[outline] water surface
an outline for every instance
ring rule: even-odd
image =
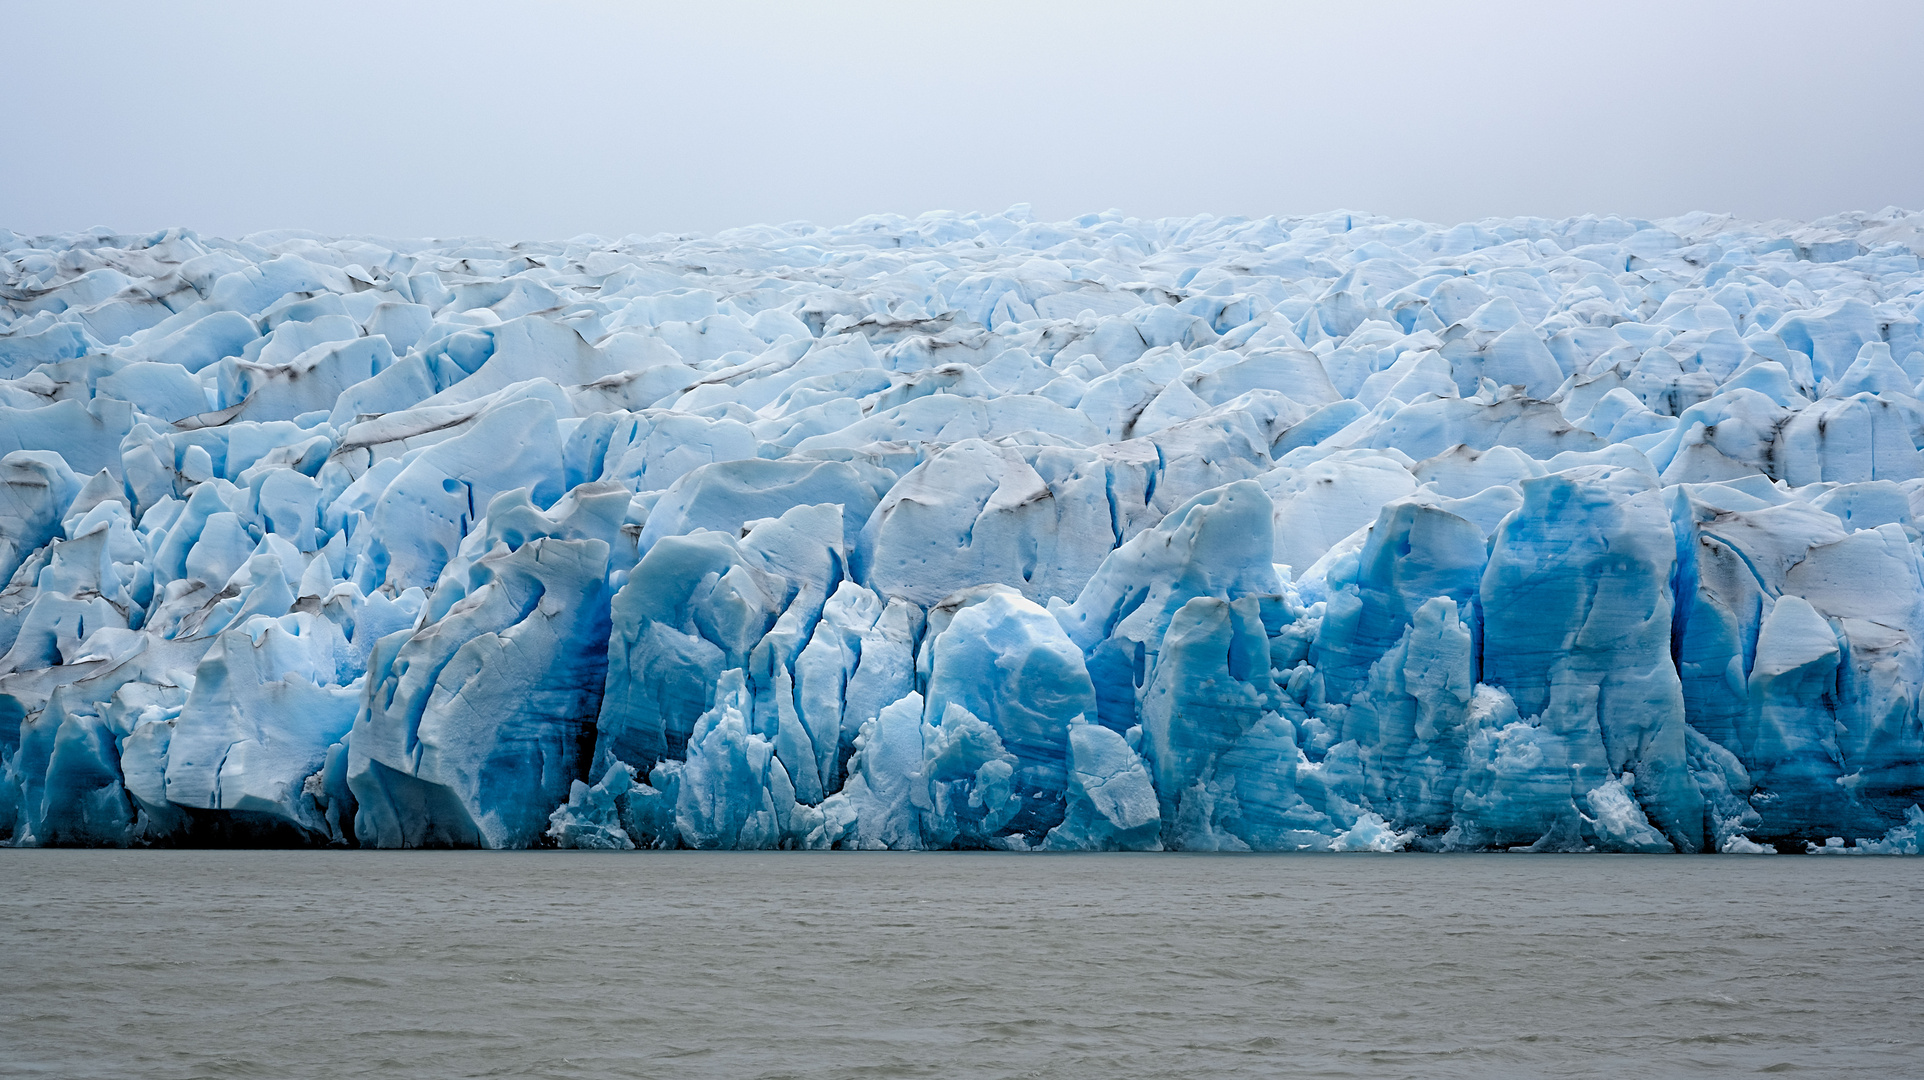
[[[9,1077],[666,1077],[1578,1077],[1751,1075],[1924,1076],[1924,863],[1899,859],[1552,856],[1307,856],[139,851],[0,851],[0,1074]]]

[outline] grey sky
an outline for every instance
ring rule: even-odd
[[[1793,218],[1924,202],[1924,2],[1294,5],[1282,3],[595,3],[107,4],[65,1],[1,7],[0,226],[36,233],[105,225],[132,232],[176,223],[221,236],[274,227],[389,234],[530,237],[693,231],[800,218],[835,224],[874,211],[995,210],[1026,200],[1045,218],[1116,207],[1130,214],[1292,214],[1344,208],[1451,221],[1494,215],[1605,212],[1658,216],[1699,209]]]

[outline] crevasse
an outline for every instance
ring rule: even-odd
[[[544,244],[314,237],[0,233],[0,837],[15,845],[326,843],[384,846],[1191,850],[1918,851],[1924,784],[1924,574],[1918,525],[1924,506],[1924,216],[1896,210],[1766,225],[1723,217],[1522,219],[1443,227],[1350,214],[1290,219],[1137,220],[1108,212],[1051,224],[1012,210]]]

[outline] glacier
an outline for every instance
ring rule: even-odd
[[[1489,220],[1447,227],[1367,215],[1142,220],[1111,212],[1046,223],[1017,208],[540,244],[263,234],[0,234],[0,833],[10,845],[339,845],[377,847],[1919,853],[1924,783],[1924,215],[1893,209],[1798,223],[1714,216]]]

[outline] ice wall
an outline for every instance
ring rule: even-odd
[[[1897,211],[1761,224],[1716,217],[1483,221],[1449,228],[1342,213],[1302,219],[1036,220],[1010,212],[739,229],[718,235],[511,244],[261,234],[230,243],[190,233],[0,238],[0,839],[30,844],[306,843],[491,846],[1317,850],[1916,851],[1923,774],[1924,216]]]

